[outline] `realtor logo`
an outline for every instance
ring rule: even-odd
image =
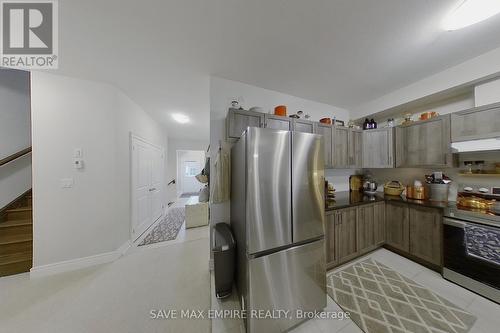
[[[58,64],[57,57],[58,46],[57,25],[57,0],[34,0],[30,1],[2,0],[1,2],[1,66],[14,68],[31,69],[56,69]]]

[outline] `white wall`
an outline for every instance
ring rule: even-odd
[[[0,69],[0,160],[31,146],[31,125],[29,72],[10,69]],[[16,199],[17,197],[31,188],[31,155],[28,155],[1,167],[0,168],[0,209]]]
[[[223,79],[211,76],[210,85],[210,144],[212,148],[210,152],[211,158],[211,169],[213,170],[215,158],[215,154],[220,141],[222,141],[224,146],[229,150],[230,144],[224,143],[225,137],[225,118],[231,101],[235,99],[243,99],[243,107],[246,109],[256,106],[263,107],[266,112],[274,110],[274,107],[278,105],[287,105],[287,110],[289,114],[294,113],[299,110],[311,115],[311,120],[317,121],[321,118],[326,117],[336,118],[347,122],[350,118],[347,110],[321,103],[246,84],[239,82]],[[219,204],[211,204],[211,225],[220,222],[229,222],[230,214],[229,202]],[[338,187],[345,187],[348,182],[348,178],[347,171],[339,171],[336,174],[328,172],[327,177],[334,179]],[[338,174],[338,178],[331,178]]]
[[[33,72],[31,81],[32,103],[34,220],[34,267],[115,251],[130,238],[129,198],[130,188],[129,165],[129,131],[165,147],[167,143],[167,133],[134,103],[110,85],[40,72]],[[84,169],[77,170],[72,167],[73,148],[83,148]],[[61,188],[59,181],[63,178],[74,178],[74,188]]]
[[[177,179],[177,150],[193,150],[206,151],[208,147],[209,142],[205,140],[190,140],[178,139],[170,138],[168,142],[167,169],[167,183],[173,179]],[[167,186],[167,202],[174,202],[177,197],[177,184],[174,184]]]
[[[475,86],[474,92],[475,94],[475,106],[481,106],[493,103],[497,103],[500,102],[500,79]]]

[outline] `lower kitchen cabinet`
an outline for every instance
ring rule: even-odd
[[[402,251],[409,252],[409,246],[410,242],[409,237],[410,236],[409,229],[409,209],[408,204],[404,203],[396,202],[386,202],[386,244]]]
[[[338,215],[336,211],[330,211],[326,213],[326,261],[331,267],[337,263],[337,252],[336,245],[337,247],[336,235],[337,215]]]
[[[357,207],[342,209],[337,211],[337,225],[336,229],[337,247],[337,259],[339,263],[349,260],[355,257],[357,254]]]
[[[410,206],[409,211],[409,229],[410,241],[409,252],[414,256],[436,265],[441,265],[442,229],[442,217],[441,210],[436,208]]]
[[[379,246],[383,245],[386,241],[386,207],[385,202],[378,202],[373,205],[374,209],[374,240],[375,246]]]
[[[358,242],[358,249],[360,252],[364,252],[368,251],[374,247],[375,243],[374,217],[374,204],[366,204],[358,207],[358,233],[357,238]]]

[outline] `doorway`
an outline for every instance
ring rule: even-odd
[[[197,180],[195,176],[199,174],[204,167],[205,161],[205,151],[185,150],[177,150],[177,178],[178,182],[177,187],[177,197],[179,198],[184,197],[197,196],[200,190],[204,185]]]
[[[132,189],[131,193],[132,197],[131,238],[135,240],[163,215],[163,183],[164,155],[163,148],[152,144],[141,138],[131,134],[131,147],[132,151],[131,158],[131,177]]]

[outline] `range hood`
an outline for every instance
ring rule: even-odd
[[[500,137],[496,138],[484,139],[465,141],[451,143],[452,151],[457,153],[464,152],[490,151],[495,150],[500,150]]]

